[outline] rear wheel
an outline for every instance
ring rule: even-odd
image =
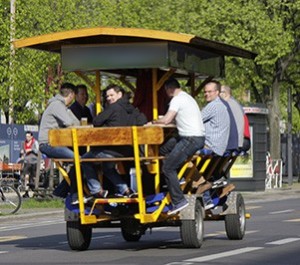
[[[89,246],[91,241],[92,233],[92,228],[86,225],[81,225],[80,220],[78,221],[68,221],[66,222],[67,236],[68,243],[71,249],[74,250],[78,250],[80,251],[88,249]]]
[[[121,229],[122,235],[124,239],[125,240],[129,242],[135,242],[139,241],[141,237],[144,233],[144,230],[142,226],[138,220],[134,219],[122,219],[121,222]]]
[[[204,226],[203,215],[203,211],[202,206],[199,200],[196,200],[195,205],[195,219],[193,220],[182,220],[181,223],[180,229],[181,237],[183,244],[185,247],[194,248],[200,248],[202,244],[203,240]]]
[[[236,201],[236,205],[237,213],[235,214],[229,214],[225,216],[225,226],[226,232],[228,239],[235,240],[240,240],[244,237],[246,228],[246,227],[245,206],[243,198],[241,194],[237,194]]]
[[[22,200],[21,201],[21,196],[19,192],[15,187],[7,185],[3,185],[2,187],[1,185],[0,196],[0,215],[4,215],[13,214],[17,212],[20,209]]]

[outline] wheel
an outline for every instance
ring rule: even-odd
[[[17,212],[20,209],[22,200],[21,201],[21,196],[19,192],[15,187],[7,185],[2,185],[0,189],[0,214],[2,215],[13,214]]]
[[[86,225],[82,225],[81,226],[80,221],[68,221],[66,222],[67,236],[68,243],[71,249],[73,250],[77,250],[82,251],[88,249],[88,248],[90,244],[92,235],[92,228]]]
[[[122,219],[121,222],[121,229],[122,235],[124,239],[125,240],[129,242],[135,242],[139,241],[141,237],[144,233],[144,231],[143,227],[138,220],[134,219]]]
[[[181,223],[180,229],[181,237],[183,244],[185,247],[194,248],[200,248],[202,244],[203,240],[204,226],[203,215],[203,211],[202,206],[199,200],[196,200],[195,205],[195,219],[193,220],[182,220]]]
[[[236,214],[231,214],[225,215],[225,226],[226,232],[228,239],[233,240],[240,240],[244,237],[245,233],[246,226],[245,207],[244,201],[242,196],[241,194],[237,194],[236,201],[235,200],[237,212]]]

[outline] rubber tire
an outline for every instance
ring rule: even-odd
[[[66,223],[67,237],[68,243],[71,249],[74,250],[82,251],[88,249],[91,241],[92,235],[92,228],[86,225],[82,225],[81,226],[80,221],[67,221]]]
[[[19,191],[15,187],[8,185],[3,185],[1,186],[3,193],[3,194],[6,198],[5,197],[5,201],[3,201],[2,194],[0,194],[1,198],[0,205],[0,215],[4,215],[13,214],[17,212],[20,208],[22,203],[22,199]],[[5,207],[5,204],[9,204],[9,207]]]
[[[237,214],[231,214],[225,215],[225,228],[228,239],[233,240],[240,240],[244,238],[246,227],[245,206],[243,198],[241,194],[237,194],[236,203]]]
[[[199,200],[196,200],[195,205],[195,219],[193,220],[183,220],[181,221],[180,232],[183,245],[188,248],[199,248],[202,246],[204,234],[204,227],[203,212],[203,208]]]
[[[139,241],[144,232],[141,225],[138,220],[134,219],[122,219],[121,222],[121,232],[123,237],[125,241],[130,242],[135,242]]]

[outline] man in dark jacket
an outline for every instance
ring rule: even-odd
[[[141,126],[147,123],[147,120],[145,115],[139,112],[139,110],[129,103],[129,100],[123,89],[115,85],[111,85],[107,87],[106,92],[107,105],[105,109],[94,118],[93,123],[94,127],[108,127],[131,126],[138,125],[136,126]],[[118,194],[131,197],[136,193],[130,189],[124,179],[119,174],[117,171],[115,162],[105,162],[103,165],[103,170],[104,176],[108,178],[113,184]],[[99,147],[93,147],[89,152],[82,156],[82,158],[88,158],[119,157],[132,155],[132,148],[129,146],[103,146]],[[101,190],[101,185],[98,179],[96,170],[92,163],[82,163],[83,169],[86,176],[89,188],[91,193],[97,199],[97,195]],[[77,203],[77,200],[73,200],[73,204]],[[99,196],[103,197],[101,192]]]

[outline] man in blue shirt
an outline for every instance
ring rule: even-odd
[[[215,154],[219,156],[223,156],[228,147],[230,134],[230,116],[227,108],[223,100],[219,97],[220,93],[221,86],[219,82],[215,81],[211,81],[205,85],[204,90],[204,95],[207,105],[203,108],[202,113],[202,117],[205,128],[205,148],[211,150]],[[210,194],[209,190],[206,190],[203,194],[203,198],[205,206],[205,210],[207,210],[214,207]],[[208,188],[212,187],[208,181]]]
[[[230,118],[226,107],[222,101],[219,96],[220,90],[220,83],[216,81],[212,81],[205,85],[204,90],[204,97],[208,104],[203,108],[202,113],[202,118],[205,128],[206,135],[205,136],[205,148],[212,150],[216,155],[222,156],[226,150],[228,142],[230,130]]]

